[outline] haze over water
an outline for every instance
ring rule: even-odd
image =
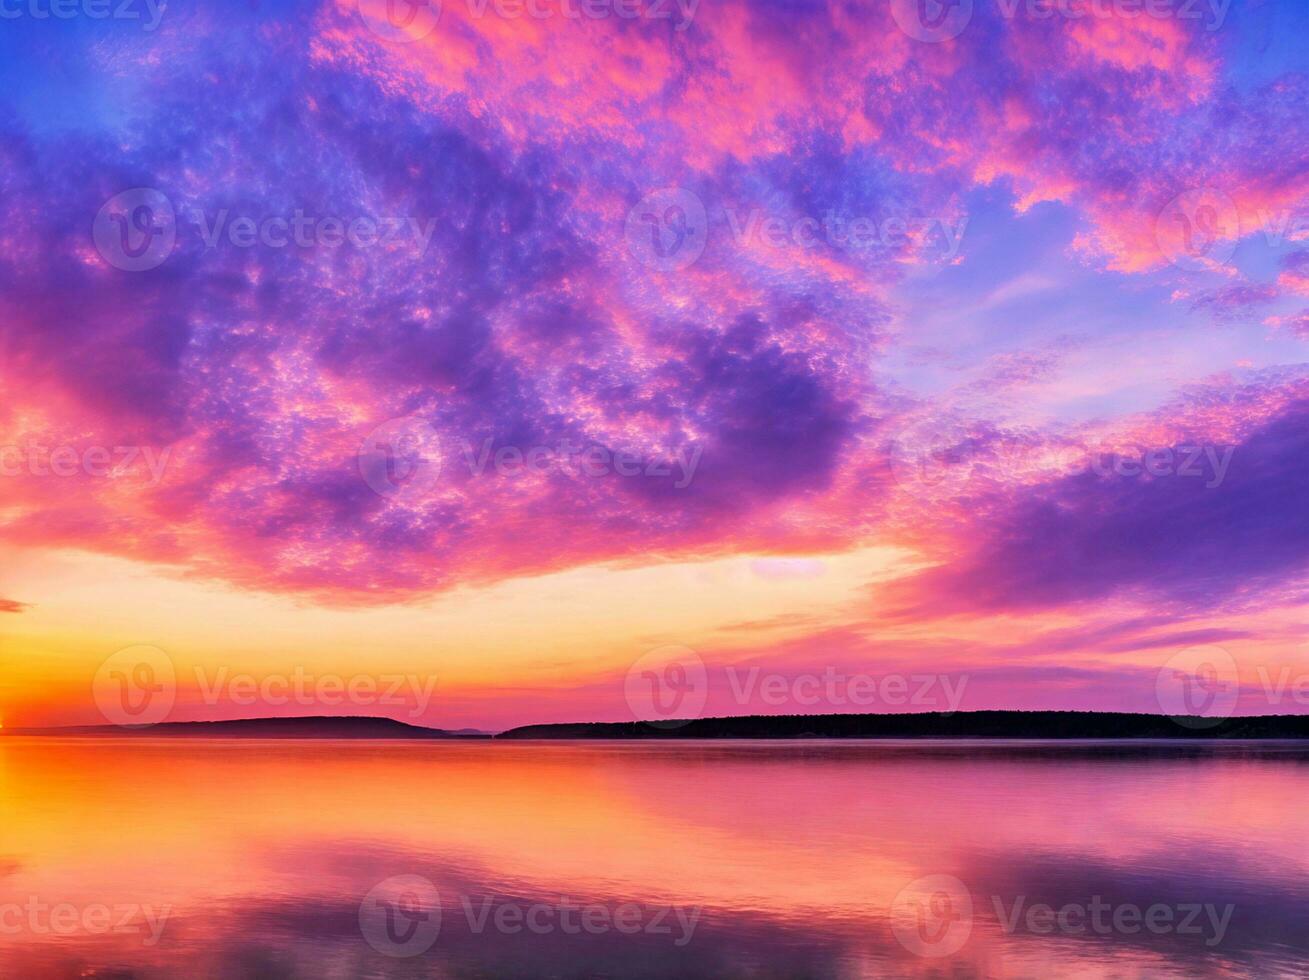
[[[1307,865],[1309,749],[1284,745],[1147,745],[887,742],[454,743],[6,738],[0,752],[0,976],[230,977],[701,976],[1086,976],[1303,976],[1309,968]]]

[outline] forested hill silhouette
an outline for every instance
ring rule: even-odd
[[[1108,712],[1049,711],[974,711],[953,713],[847,714],[719,717],[673,721],[528,725],[498,734],[499,739],[683,739],[726,738],[755,739],[780,738],[971,738],[1056,739],[1309,739],[1309,715],[1279,715],[1236,717],[1223,719]]]
[[[412,725],[385,717],[343,716],[312,716],[244,719],[227,721],[162,723],[147,727],[89,726],[54,728],[4,729],[0,735],[72,735],[162,737],[360,739],[463,739],[489,738],[490,734],[462,730],[455,732]]]

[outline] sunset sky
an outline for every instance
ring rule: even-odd
[[[1244,711],[1309,711],[1309,573],[1309,5],[1271,0],[1085,4],[962,0],[944,30],[922,25],[911,0],[626,2],[589,17],[572,3],[450,0],[394,28],[382,0],[171,5],[136,18],[14,16],[0,25],[0,711],[5,726],[103,723],[92,680],[117,650],[156,647],[177,671],[173,720],[323,713],[379,714],[449,728],[632,718],[631,671],[653,654],[704,665],[703,714],[945,709],[945,700],[797,698],[797,677],[944,677],[967,683],[954,707],[1160,710],[1158,679],[1175,657],[1233,658]],[[422,705],[233,698],[232,676],[430,679]],[[741,682],[786,677],[786,697]]]

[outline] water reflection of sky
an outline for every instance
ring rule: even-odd
[[[462,745],[0,741],[0,909],[29,901],[170,909],[158,946],[129,934],[40,934],[12,910],[0,935],[1,975],[395,976],[470,975],[775,976],[996,975],[1297,975],[1309,967],[1306,933],[1306,750],[1003,747],[967,754],[960,748],[858,744]],[[360,902],[370,891],[393,876],[421,876],[440,894],[439,936],[421,956],[383,956],[361,935]],[[1040,931],[1006,919],[1016,907],[1087,905],[1094,898],[1111,906],[1232,909],[1223,933],[1138,929]],[[926,876],[947,876],[965,887],[973,908],[965,941],[949,957],[921,956],[898,938],[894,914],[907,885]],[[599,908],[609,926],[568,932],[558,926],[560,903]],[[537,929],[512,925],[534,905],[544,907]],[[619,932],[612,916],[626,905],[633,929]]]

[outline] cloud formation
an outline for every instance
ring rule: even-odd
[[[602,561],[847,549],[871,540],[911,541],[944,562],[900,587],[916,608],[1026,609],[1145,591],[1171,602],[1215,602],[1253,588],[1281,589],[1301,572],[1302,390],[1286,379],[1243,388],[1209,377],[1208,401],[1152,415],[1150,447],[1235,446],[1225,483],[1058,474],[1055,456],[1087,452],[1143,417],[1116,408],[1019,418],[977,404],[1094,385],[1083,362],[1119,328],[1097,290],[1153,296],[1181,288],[1196,319],[1257,323],[1302,289],[1300,251],[1261,271],[1219,262],[1208,250],[1227,236],[1253,249],[1254,220],[1305,205],[1305,76],[1292,68],[1255,73],[1233,33],[1177,18],[1035,19],[982,6],[958,39],[933,45],[907,35],[884,4],[730,2],[699,7],[690,22],[508,18],[449,3],[433,33],[407,44],[381,38],[350,3],[296,3],[166,18],[156,33],[67,38],[70,78],[101,85],[109,101],[46,119],[38,101],[7,98],[0,121],[0,376],[11,393],[0,413],[8,453],[0,534],[19,545],[92,549],[175,566],[193,575],[342,602],[392,602],[457,586]],[[1035,311],[1045,335],[1002,338],[955,327],[964,372],[952,401],[895,359],[941,307],[914,301],[925,281],[959,311],[1004,267],[1006,236],[1029,237],[1053,214],[1065,225],[1037,260],[1091,277],[1064,290],[1090,312],[1076,333]],[[175,212],[175,243],[155,268],[127,272],[105,257],[91,230],[106,201],[138,187],[156,188]],[[704,207],[702,254],[684,266],[654,264],[629,229],[645,230],[639,205],[664,187]],[[1175,255],[1158,222],[1179,194],[1212,187],[1233,202],[1236,221],[1195,255]],[[917,486],[903,474],[904,454],[970,480]],[[1040,303],[1059,281],[992,299],[993,304]],[[359,452],[388,423],[398,439],[375,458]],[[59,446],[77,453],[65,476],[50,477]],[[407,477],[437,460],[431,480]]]

